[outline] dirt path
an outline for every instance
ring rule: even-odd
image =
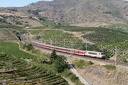
[[[89,85],[87,81],[80,75],[78,71],[74,68],[73,64],[68,60],[70,59],[67,59],[69,67],[71,72],[75,74],[84,85]]]
[[[63,78],[70,84],[68,85],[76,85],[68,79],[67,78]]]

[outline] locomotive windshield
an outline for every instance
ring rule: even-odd
[[[104,51],[103,53],[102,51],[101,55],[105,55]]]

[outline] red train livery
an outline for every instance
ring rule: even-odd
[[[49,45],[37,42],[31,42],[32,45],[43,48],[48,49],[55,50],[61,52],[73,54],[77,55],[86,56],[92,57],[105,59],[106,56],[105,53],[101,52],[91,51],[86,51],[74,49],[61,47]]]

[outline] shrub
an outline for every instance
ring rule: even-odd
[[[116,66],[114,65],[104,65],[103,67],[107,69],[108,70],[116,70]]]
[[[78,77],[74,74],[73,73],[70,77],[71,80],[74,81],[78,79]]]
[[[74,62],[75,66],[78,68],[84,68],[93,64],[94,63],[90,61],[78,60]]]

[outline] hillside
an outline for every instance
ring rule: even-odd
[[[18,41],[17,37],[9,30],[7,29],[0,29],[0,41]]]
[[[128,30],[128,2],[121,0],[65,0],[43,1],[43,0],[38,2],[29,4],[29,5],[23,7],[19,7],[0,8],[0,84],[1,85],[1,80],[6,80],[9,85],[17,84],[18,85],[29,83],[31,83],[27,85],[68,85],[69,82],[73,83],[76,85],[82,85],[78,77],[72,73],[67,69],[68,63],[65,62],[70,59],[73,65],[82,76],[86,79],[87,76],[87,82],[91,84],[98,85],[127,85],[128,73],[127,68],[119,67],[119,62],[124,62],[128,63]],[[29,41],[33,40],[34,41],[52,45],[74,49],[104,52],[107,58],[111,60],[116,59],[117,66],[112,65],[108,65],[104,62],[102,66],[98,64],[100,63],[88,61],[83,61],[76,58],[70,53],[68,57],[66,53],[64,55],[67,59],[60,55],[56,55],[53,50],[53,53],[49,54],[48,50],[41,49],[36,47],[34,47],[30,44],[26,43],[27,44],[18,43],[18,38],[25,41]],[[15,80],[14,82],[8,81],[10,79]],[[26,80],[26,82],[22,82],[22,81]],[[19,79],[21,82],[18,82]],[[83,68],[79,68],[79,66]]]
[[[23,27],[35,27],[42,26],[42,24],[36,20],[36,19],[33,15],[33,18],[31,15],[27,14],[24,13],[26,12],[19,12],[17,9],[19,8],[13,7],[11,8],[0,8],[0,23],[1,21],[0,25],[6,25],[4,24],[9,25],[7,24],[12,25]]]
[[[100,25],[107,25],[113,23],[126,23],[126,22],[128,19],[128,2],[121,0],[53,0],[55,1],[48,2],[44,1],[40,1],[36,3],[33,3],[24,7],[17,9],[20,11],[30,14],[34,14],[34,15],[43,17],[47,19],[52,20],[56,22],[61,22],[68,23],[72,24],[85,26],[87,25],[91,26]]]

